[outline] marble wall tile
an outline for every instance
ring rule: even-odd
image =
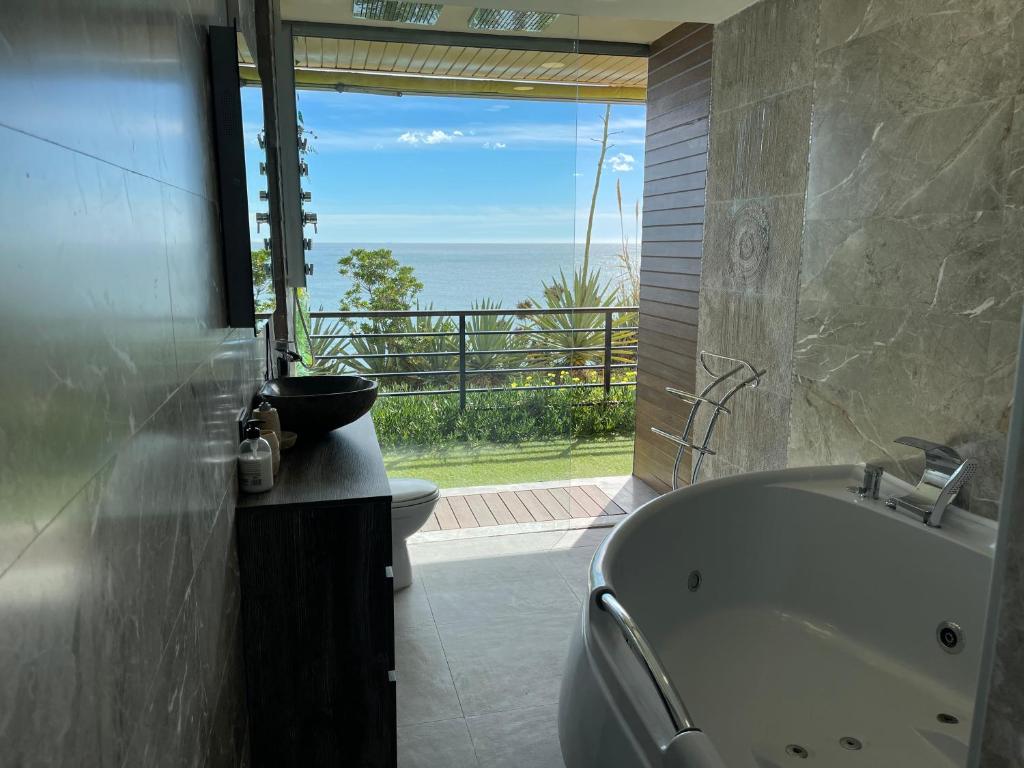
[[[1009,238],[1003,211],[983,211],[964,214],[933,214],[900,219],[886,218],[808,220],[803,235],[804,251],[800,269],[800,301],[885,307],[898,307],[953,316],[1014,319],[1019,317],[1021,296],[1024,291],[1024,258],[1012,251],[1017,238]]]
[[[166,261],[164,255],[160,184],[151,180],[17,132],[0,127],[0,223],[6,233],[5,257],[0,261],[0,311],[5,329],[0,346],[2,358],[13,361],[0,382],[0,395],[9,406],[0,417],[0,438],[8,448],[0,453],[0,569],[7,566],[88,479],[173,391],[177,380]]]
[[[1015,100],[1015,108],[1008,148],[1007,187],[1007,199],[1008,205],[1018,208],[1024,208],[1024,96],[1018,96]],[[1019,36],[1024,46],[1024,30]]]
[[[707,198],[710,202],[795,194],[802,196],[806,187],[808,141],[809,137],[812,89],[806,86],[729,111],[718,110],[717,96],[713,96]]]
[[[775,0],[757,3],[718,25],[715,30],[715,55],[713,61],[713,79],[717,92],[715,96],[715,110],[721,112],[808,84],[812,81],[814,44],[817,36],[817,0]]]
[[[913,116],[872,116],[817,91],[807,186],[807,219],[848,219],[880,216],[907,217],[930,213],[960,213],[1002,209],[1006,187],[1006,150],[1013,112],[1013,99],[1003,99]]]
[[[233,535],[237,414],[250,400],[265,367],[263,343],[250,332],[225,328],[207,83],[206,24],[225,21],[225,5],[217,0],[156,0],[143,4],[14,1],[0,5],[0,99],[7,108],[0,117],[0,218],[7,243],[0,264],[0,356],[13,363],[0,381],[0,393],[9,407],[0,410],[0,677],[0,764],[23,766],[241,765],[246,761],[246,728],[238,634],[238,577]]]
[[[225,4],[219,0],[162,0],[145,3],[83,3],[66,0],[7,0],[0,9],[5,41],[0,48],[0,103],[5,104],[1,124],[215,200],[213,151],[208,134],[210,101],[208,92],[205,26],[224,22]]]
[[[139,728],[150,729],[144,746],[161,748],[159,734],[171,739],[174,713],[153,699],[158,680],[170,686],[166,693],[173,696],[176,683],[200,686],[182,706],[201,708],[189,730],[198,755],[213,736],[210,698],[218,695],[229,665],[239,663],[232,646],[239,613],[239,583],[233,539],[234,473],[221,470],[221,482],[195,478],[210,473],[208,452],[192,450],[192,441],[203,432],[190,433],[192,394],[183,387],[75,498],[0,580],[0,607],[4,636],[0,641],[0,672],[11,683],[3,688],[5,711],[15,714],[4,719],[0,742],[12,746],[4,755],[37,755],[41,765],[64,764],[86,747],[99,757],[88,765],[122,765]],[[38,750],[42,742],[51,743],[52,753]],[[198,675],[197,681],[178,679],[183,674]],[[139,724],[139,713],[145,711],[148,725]],[[205,487],[206,500],[200,503],[198,489]]]
[[[0,688],[0,709],[8,715],[0,720],[0,742],[4,764],[24,766],[88,765],[116,765],[130,714],[118,709],[100,710],[96,703],[101,690],[92,687],[96,675],[91,667],[79,667],[79,653],[91,654],[91,642],[79,640],[77,608],[92,595],[93,585],[84,577],[76,555],[88,547],[87,527],[78,521],[92,517],[102,498],[102,479],[87,485],[69,504],[64,514],[48,527],[46,533],[0,579],[0,674],[5,682]],[[111,616],[115,633],[120,623]]]
[[[873,34],[899,24],[907,25],[912,22],[928,23],[930,18],[947,16],[966,24],[978,24],[977,16],[985,20],[1010,16],[1020,9],[1014,0],[888,0],[881,2],[877,0],[821,0],[821,20],[818,49],[824,51],[838,45],[849,43],[860,37]]]
[[[217,205],[205,198],[166,185],[161,188],[162,198],[164,235],[171,302],[178,380],[185,381],[196,367],[207,360],[227,337],[226,302]]]
[[[882,312],[879,308],[865,308],[859,322],[847,312],[845,320],[835,316],[820,318],[825,329],[815,335],[840,343],[802,342],[798,328],[789,457],[790,465],[835,464],[875,461],[907,481],[916,482],[922,470],[920,452],[894,444],[893,440],[903,434],[923,437],[950,445],[966,456],[978,458],[984,466],[970,488],[969,508],[976,512],[993,517],[1000,484],[1008,404],[1004,393],[1017,357],[994,338],[993,325],[963,322],[958,334],[954,327],[944,331],[949,343],[965,353],[954,360],[936,357],[928,340],[930,320],[910,311],[890,318],[868,319]],[[878,344],[871,342],[871,328],[889,326],[900,323],[900,336]],[[838,332],[830,338],[829,321]]]
[[[815,66],[815,88],[826,99],[871,115],[907,115],[940,110],[1013,96],[1019,87],[1018,63],[1020,41],[1014,39],[1014,11],[1012,3],[988,1],[988,13],[962,7],[958,10],[939,13],[914,14],[912,18],[903,18],[874,33],[860,33],[851,40],[819,54]],[[891,3],[873,4],[892,8],[901,4]]]

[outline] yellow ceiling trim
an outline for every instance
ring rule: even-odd
[[[628,103],[644,103],[646,99],[646,88],[633,86],[600,86],[585,84],[550,83],[534,81],[529,83],[480,79],[457,79],[415,76],[306,70],[296,70],[296,88],[320,90],[338,90],[338,86],[352,86],[354,91],[370,89],[383,92],[446,96],[495,98],[520,98],[546,100]],[[243,65],[239,69],[243,84],[258,85],[259,80],[255,67]]]

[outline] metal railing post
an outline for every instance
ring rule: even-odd
[[[612,310],[606,310],[605,314],[604,335],[604,344],[603,375],[604,391],[606,398],[610,395],[612,367],[611,359],[612,355]]]
[[[464,312],[459,312],[459,392],[460,410],[464,411],[466,407],[466,316]]]

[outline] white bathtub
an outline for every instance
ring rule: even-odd
[[[751,474],[702,483],[653,500],[624,521],[598,550],[591,572],[591,593],[570,652],[560,700],[560,739],[567,768],[704,767],[716,759],[681,756],[666,747],[677,733],[654,684],[630,650],[610,613],[597,605],[600,594],[610,590],[639,626],[697,727],[711,741],[727,768],[778,768],[803,765],[869,768],[951,768],[965,765],[995,539],[995,524],[952,508],[936,530],[877,501],[863,500],[845,489],[861,480],[861,467],[829,467]],[[936,633],[943,622],[959,624],[962,639],[953,654],[942,648]],[[881,496],[905,493],[909,487],[885,478]]]

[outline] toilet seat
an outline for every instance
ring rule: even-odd
[[[392,497],[392,511],[395,516],[402,516],[408,514],[415,508],[427,504],[433,505],[440,496],[439,487],[430,481],[412,478],[394,478],[390,482]]]

